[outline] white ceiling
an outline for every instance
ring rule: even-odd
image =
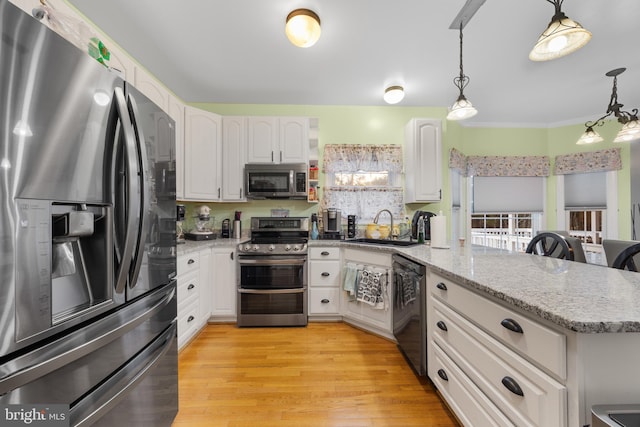
[[[383,106],[382,93],[388,84],[402,84],[407,94],[400,107],[447,107],[457,98],[458,91],[451,81],[459,74],[459,31],[448,29],[466,0],[185,0],[165,2],[146,0],[68,0],[186,102],[317,105],[356,105]],[[464,70],[471,80],[464,94],[479,110],[478,115],[463,124],[471,126],[554,126],[582,122],[604,115],[611,94],[612,80],[604,74],[613,68],[626,67],[627,71],[618,77],[618,97],[627,110],[640,107],[640,53],[637,45],[640,17],[640,0],[567,0],[562,10],[593,33],[593,39],[580,51],[553,61],[536,63],[528,59],[529,51],[554,14],[554,7],[545,0],[488,0],[464,28]],[[287,12],[300,7],[313,9],[322,19],[322,36],[315,46],[305,49],[295,47],[285,38],[284,25]]]

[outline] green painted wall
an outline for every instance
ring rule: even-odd
[[[581,124],[547,129],[533,128],[484,128],[462,127],[459,123],[445,121],[446,108],[385,106],[381,107],[363,106],[274,105],[201,103],[192,106],[223,115],[272,115],[317,117],[319,121],[319,140],[320,160],[324,144],[352,143],[357,144],[403,144],[404,127],[409,120],[416,117],[439,118],[443,120],[443,199],[441,203],[425,205],[406,205],[409,217],[415,209],[425,209],[437,212],[442,209],[448,216],[450,206],[448,160],[449,151],[453,146],[466,155],[549,155],[553,172],[555,155],[586,151],[593,151],[616,146],[622,147],[623,170],[619,174],[619,208],[622,213],[630,211],[630,194],[629,145],[611,143],[619,126],[615,123],[607,123],[597,131],[605,138],[605,142],[591,146],[578,146],[574,144],[585,128]],[[243,229],[248,229],[250,216],[269,216],[272,208],[290,209],[291,216],[309,216],[317,211],[319,205],[298,201],[253,201],[249,203],[206,203],[212,208],[219,228],[220,219],[233,218],[234,210],[242,211]],[[554,229],[556,222],[556,202],[555,179],[553,175],[548,179],[547,194],[547,228]],[[631,236],[629,215],[619,214],[619,237],[625,239]],[[193,209],[203,203],[189,202],[187,216],[191,216]],[[321,173],[320,180],[322,186],[323,178]]]

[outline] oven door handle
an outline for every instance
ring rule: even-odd
[[[266,290],[248,289],[240,288],[238,293],[253,294],[281,294],[304,293],[306,290],[306,288],[278,289]]]
[[[306,257],[302,258],[298,258],[278,259],[239,259],[239,264],[254,265],[265,265],[269,266],[274,265],[303,265],[306,261]]]

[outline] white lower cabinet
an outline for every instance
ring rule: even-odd
[[[353,263],[366,268],[387,270],[386,281],[386,286],[383,295],[384,302],[384,307],[378,308],[363,302],[358,301],[346,291],[341,291],[341,310],[344,320],[347,322],[371,331],[387,338],[394,339],[392,325],[392,303],[391,298],[393,285],[391,272],[392,262],[392,257],[390,253],[384,253],[365,250],[346,248],[343,253],[343,269],[349,263]]]
[[[236,298],[237,294],[235,248],[213,248],[213,277],[211,289],[211,321],[236,321],[237,317]]]
[[[312,247],[309,251],[308,300],[308,314],[311,320],[329,320],[338,319],[340,314],[340,286],[341,280],[340,257],[340,247]]]
[[[199,251],[178,256],[177,263],[177,309],[178,331],[178,348],[181,349],[193,339],[206,323],[211,311],[209,294],[211,278],[211,249],[207,248]]]
[[[461,383],[469,382],[475,387],[466,387],[471,397],[453,392],[442,394],[461,420],[473,420],[463,424],[471,426],[484,425],[549,426],[563,427],[567,426],[566,343],[562,334],[516,312],[487,299],[450,280],[429,271],[427,276],[428,300],[428,375],[438,387],[457,388],[443,383],[442,371],[451,373]],[[476,422],[478,406],[462,404],[467,399],[473,399],[488,415],[484,424]]]

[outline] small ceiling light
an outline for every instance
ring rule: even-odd
[[[385,92],[383,98],[388,104],[396,104],[400,102],[404,97],[404,90],[402,86],[394,85],[396,86],[391,86],[385,89]]]
[[[314,45],[318,40],[321,34],[320,19],[316,13],[308,9],[297,9],[288,14],[286,21],[285,31],[290,42],[296,46],[306,48]]]
[[[613,114],[623,126],[617,135],[613,142],[629,142],[640,138],[640,123],[638,119],[638,109],[633,109],[630,113],[622,110],[623,104],[618,102],[617,91],[617,76],[624,72],[627,68],[617,68],[606,73],[606,77],[613,77],[613,86],[609,104],[606,113],[601,117],[594,121],[585,123],[586,131],[579,139],[576,144],[580,145],[600,142],[604,140],[593,128],[596,126],[602,126],[605,119]]]
[[[576,51],[588,43],[592,36],[590,32],[582,27],[579,23],[569,18],[561,11],[561,7],[564,0],[546,0],[555,6],[555,13],[550,23],[547,28],[540,36],[537,42],[529,54],[529,59],[533,61],[545,61],[555,59],[569,54]]]
[[[460,72],[459,76],[455,77],[453,81],[455,86],[459,88],[459,95],[457,99],[450,109],[446,119],[451,120],[463,120],[474,116],[477,114],[477,110],[473,106],[470,101],[467,100],[463,92],[464,88],[468,85],[470,78],[464,74],[463,67],[463,31],[462,33],[463,24],[461,21],[460,26],[460,33],[459,37],[460,41]]]

